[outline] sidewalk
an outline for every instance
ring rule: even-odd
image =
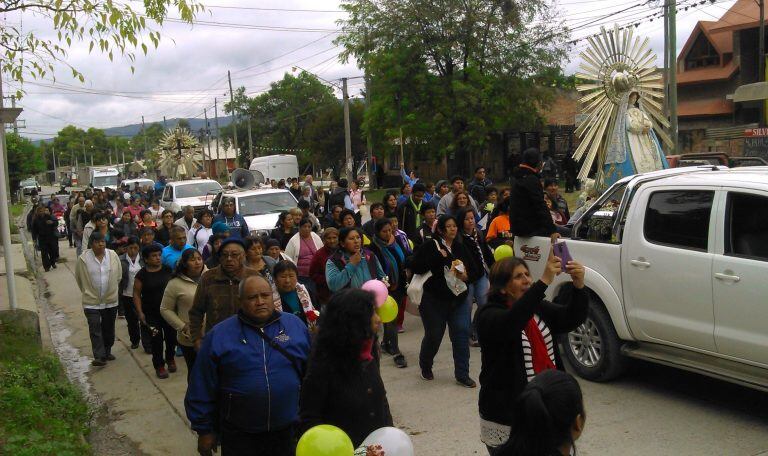
[[[117,359],[108,363],[106,367],[90,367],[92,356],[87,324],[82,309],[79,290],[74,280],[75,250],[69,248],[65,242],[60,242],[61,257],[67,260],[43,275],[48,285],[50,310],[54,319],[62,319],[64,330],[58,331],[52,323],[53,339],[57,346],[64,345],[80,359],[65,360],[83,368],[92,392],[109,409],[113,430],[136,443],[142,453],[152,455],[196,455],[196,435],[190,430],[184,414],[183,399],[186,389],[186,368],[182,358],[178,358],[179,370],[167,380],[156,379],[150,356],[140,350],[131,350],[125,320],[118,318],[116,328],[117,339],[112,352]]]

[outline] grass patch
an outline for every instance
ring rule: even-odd
[[[10,215],[13,218],[17,218],[23,214],[24,207],[24,203],[16,203],[14,204],[9,205]]]
[[[21,456],[46,455],[81,455],[90,453],[90,448],[82,437],[88,430],[89,412],[80,392],[76,387],[69,383],[57,358],[41,349],[34,334],[3,321],[0,325],[0,449],[0,453]]]

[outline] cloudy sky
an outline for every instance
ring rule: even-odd
[[[163,117],[202,117],[206,107],[213,116],[214,98],[228,97],[227,70],[231,70],[234,87],[245,86],[248,93],[259,93],[295,67],[304,68],[333,83],[343,76],[354,77],[363,74],[354,63],[340,64],[337,57],[340,50],[332,42],[336,35],[336,21],[346,15],[338,9],[338,0],[202,0],[208,10],[197,18],[201,21],[193,26],[168,22],[162,28],[163,37],[160,47],[146,55],[137,56],[136,72],[131,75],[129,62],[118,58],[112,63],[104,55],[87,53],[87,45],[74,44],[67,61],[87,76],[84,84],[74,80],[64,68],[57,72],[56,82],[44,81],[25,85],[26,95],[21,104],[25,109],[21,117],[25,122],[24,135],[36,139],[54,136],[59,129],[69,124],[84,128],[117,126],[140,122],[143,114],[147,122],[162,121]],[[653,47],[659,54],[663,48],[663,23],[658,14],[660,1],[594,0],[559,0],[558,4],[568,25],[573,29],[572,38],[577,39],[596,32],[601,25],[640,23],[635,32],[649,36]],[[696,5],[678,13],[678,50],[698,20],[713,20],[721,16],[733,2],[720,0],[701,6],[698,0],[677,0],[680,7]],[[50,27],[46,21],[29,13],[0,19],[23,24],[24,29],[50,35]],[[359,95],[362,79],[350,80],[350,93]],[[574,73],[579,62],[576,56],[567,66],[567,73]],[[577,56],[586,41],[578,41],[572,55]],[[19,86],[5,83],[4,88],[6,94]],[[658,66],[664,64],[660,56]]]

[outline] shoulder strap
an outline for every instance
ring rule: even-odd
[[[288,359],[300,379],[303,383],[304,371],[304,362],[298,359],[292,355],[284,348],[278,344],[275,340],[268,337],[264,332],[263,328],[256,328],[257,334],[273,348],[281,354],[287,359]]]

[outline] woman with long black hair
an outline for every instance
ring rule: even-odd
[[[189,319],[188,313],[193,303],[195,293],[202,274],[206,269],[200,253],[195,249],[186,249],[182,254],[171,279],[166,286],[161,303],[160,312],[164,320],[177,331],[176,340],[181,349],[187,368],[187,380],[189,380],[190,374],[195,361],[196,351],[190,334]]]
[[[564,370],[556,340],[556,336],[573,330],[585,321],[588,309],[588,294],[584,287],[584,267],[576,261],[568,261],[565,271],[572,276],[572,284],[565,284],[554,303],[545,299],[545,292],[556,276],[561,273],[561,260],[550,253],[545,269],[540,279],[534,283],[526,264],[522,259],[511,257],[498,261],[491,270],[488,303],[479,309],[476,316],[478,337],[481,348],[481,363],[479,408],[481,425],[481,440],[487,445],[489,454],[496,456],[498,448],[509,439],[511,427],[516,425],[514,411],[515,401],[528,383],[541,373],[551,369]]]
[[[467,266],[469,255],[466,248],[461,242],[455,217],[443,214],[437,221],[436,233],[432,241],[424,243],[414,254],[411,264],[411,269],[414,274],[432,274],[424,284],[422,300],[419,308],[424,326],[424,336],[422,340],[419,358],[422,379],[429,381],[435,379],[432,370],[434,358],[438,351],[447,325],[452,346],[454,365],[454,375],[457,383],[468,388],[476,388],[476,383],[469,375],[469,366],[470,308],[466,303],[467,288],[465,283],[468,279]]]
[[[502,456],[568,456],[575,453],[575,442],[582,434],[586,419],[581,388],[575,378],[566,372],[555,370],[547,370],[538,375],[527,385],[517,399],[513,410],[514,420],[509,440],[495,455]]]
[[[374,297],[371,293],[361,290],[351,289],[336,293],[324,308],[301,390],[300,409],[300,433],[316,425],[327,424],[336,426],[345,431],[356,448],[373,431],[382,427],[392,426],[392,419],[383,382],[379,370],[379,356],[375,340],[381,322],[375,311]]]
[[[285,251],[287,245],[290,240],[298,231],[298,229],[295,225],[293,216],[289,212],[285,211],[279,214],[277,223],[270,236],[273,239],[275,239],[279,242],[281,251]]]
[[[374,234],[370,248],[375,254],[389,280],[389,293],[395,300],[399,308],[403,307],[406,290],[406,279],[405,264],[409,260],[410,252],[409,246],[393,235],[392,223],[389,219],[383,218],[376,221],[374,225]],[[382,350],[393,356],[395,364],[398,368],[407,368],[407,361],[399,349],[398,340],[398,328],[396,320],[384,324],[384,337],[382,343]]]
[[[473,301],[477,303],[478,309],[487,303],[487,295],[489,287],[488,273],[494,262],[493,254],[486,243],[482,232],[477,229],[476,220],[478,215],[475,209],[470,206],[459,210],[456,215],[460,227],[461,239],[467,248],[469,255],[468,269],[469,273],[467,302],[471,310]],[[477,346],[476,327],[474,319],[472,325],[471,346]]]

